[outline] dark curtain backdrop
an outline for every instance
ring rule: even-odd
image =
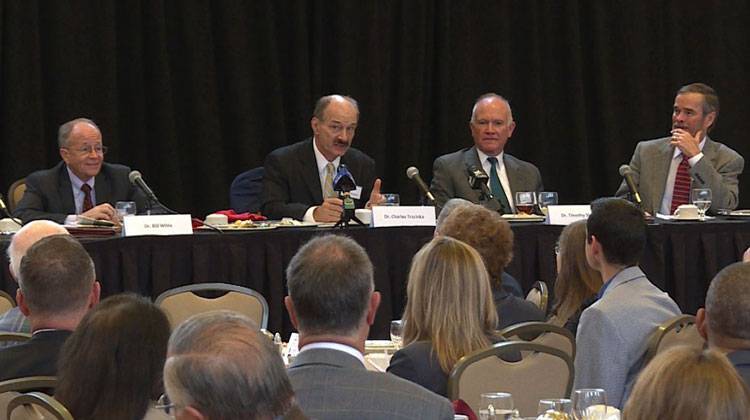
[[[675,89],[688,82],[703,81],[717,88],[723,105],[713,137],[750,157],[743,101],[750,96],[748,1],[736,1],[405,1],[214,1],[118,0],[68,1],[0,0],[0,189],[4,191],[16,179],[57,163],[56,130],[60,123],[84,115],[98,122],[110,151],[105,159],[138,168],[168,206],[199,215],[228,207],[228,187],[234,175],[261,164],[267,152],[310,135],[309,118],[316,97],[335,92],[350,94],[360,101],[361,117],[354,145],[375,158],[387,192],[402,192],[402,203],[417,203],[417,192],[403,174],[408,165],[418,166],[429,181],[433,158],[471,144],[467,120],[475,97],[492,90],[509,98],[518,127],[506,151],[540,166],[546,189],[559,191],[563,203],[582,203],[598,196],[611,195],[619,184],[618,165],[629,160],[637,140],[666,135]],[[750,206],[750,184],[741,187],[741,206]]]

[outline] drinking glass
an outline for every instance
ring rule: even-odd
[[[518,416],[518,412],[514,409],[514,405],[512,395],[508,393],[496,392],[491,393],[485,393],[481,394],[481,399],[479,413],[480,420],[509,420]]]
[[[557,192],[540,192],[538,195],[538,202],[540,209],[545,216],[547,215],[547,209],[548,205],[554,205],[558,204],[558,196]]]
[[[116,204],[116,212],[118,218],[121,224],[125,216],[132,215],[136,215],[136,203],[132,201],[117,201]]]
[[[539,401],[538,410],[539,415],[546,413],[549,409],[559,413],[564,413],[571,416],[573,412],[572,407],[572,401],[569,399],[543,399]]]
[[[530,192],[515,192],[515,205],[518,215],[531,215],[536,205],[536,195],[534,191]]]
[[[691,191],[691,200],[694,205],[698,208],[699,218],[700,221],[704,221],[706,211],[710,208],[712,200],[712,194],[710,188],[696,188]]]
[[[573,414],[576,420],[605,420],[607,409],[606,402],[606,392],[602,389],[580,389],[574,391],[573,400]]]
[[[379,203],[378,203],[374,205],[389,206],[399,206],[400,204],[400,198],[399,194],[393,193],[382,193],[383,201]]]
[[[392,341],[396,348],[401,348],[403,341],[403,324],[404,324],[402,320],[392,320],[390,326],[390,337]]]

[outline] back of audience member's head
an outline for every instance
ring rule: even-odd
[[[556,323],[563,323],[579,309],[585,300],[596,295],[602,285],[601,274],[590,267],[587,262],[585,253],[586,233],[586,220],[580,220],[565,226],[558,240],[557,265],[558,274],[555,283],[555,301],[553,312],[556,316]]]
[[[292,259],[286,271],[289,297],[294,308],[300,333],[309,335],[328,334],[350,335],[357,331],[368,311],[371,296],[374,289],[373,266],[365,250],[351,238],[338,235],[327,235],[314,238],[301,247]]]
[[[739,262],[726,267],[715,276],[710,285],[706,296],[705,307],[705,316],[708,328],[706,332],[710,343],[728,349],[750,349],[750,263]]]
[[[68,231],[62,226],[54,222],[46,220],[36,220],[24,225],[19,231],[15,233],[7,249],[7,254],[9,262],[9,272],[17,282],[20,275],[20,265],[23,257],[31,246],[39,240],[47,236],[68,234]]]
[[[460,198],[452,198],[446,201],[436,219],[435,235],[441,235],[441,228],[444,221],[453,211],[457,209],[468,205],[472,205],[473,203],[467,200]]]
[[[625,200],[617,198],[601,198],[591,202],[591,213],[587,220],[587,240],[590,241],[592,236],[601,244],[604,256],[609,264],[627,266],[637,265],[642,255],[646,241],[646,225],[641,211],[633,204]]]
[[[210,420],[240,420],[269,419],[283,414],[292,407],[294,394],[279,353],[271,341],[260,332],[257,326],[248,317],[229,311],[214,311],[193,316],[178,326],[169,340],[168,355],[164,370],[164,384],[168,395],[179,411],[184,410],[190,413],[198,413]],[[200,418],[194,414],[191,418]]]
[[[666,351],[656,356],[641,372],[623,411],[623,420],[679,419],[684,420],[746,420],[750,418],[750,392],[734,368],[723,354],[714,350],[703,350],[686,346],[680,346]]]
[[[31,246],[22,260],[20,267],[19,290],[19,306],[28,308],[29,313],[37,317],[60,317],[85,312],[95,301],[91,301],[95,280],[95,271],[93,261],[79,242],[70,235],[54,235],[43,238]],[[98,291],[95,297],[98,299]]]
[[[471,352],[489,346],[498,324],[497,313],[494,304],[488,275],[479,253],[470,246],[465,243],[447,236],[440,236],[427,243],[413,258],[407,285],[407,302],[404,312],[404,343],[408,344],[417,341],[430,341],[444,372],[449,373],[458,359]]]
[[[440,230],[440,234],[454,238],[466,243],[479,252],[492,281],[493,286],[496,290],[501,287],[501,278],[504,270],[513,258],[513,233],[508,222],[504,220],[498,213],[476,204],[470,204],[456,209],[445,219]]]
[[[143,418],[151,401],[155,401],[162,392],[162,374],[170,331],[169,323],[164,313],[148,299],[132,294],[120,294],[105,299],[86,315],[63,347],[58,362],[59,383],[56,389],[55,397],[62,402],[77,420],[97,419],[126,420]]]

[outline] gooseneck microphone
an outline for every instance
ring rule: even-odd
[[[502,213],[506,212],[500,202],[496,199],[495,199],[488,186],[489,176],[481,169],[475,165],[467,166],[468,177],[468,181],[472,189],[481,191],[480,200],[480,204],[489,209],[495,211]]]
[[[0,195],[0,211],[14,222],[20,226],[22,226],[22,225],[19,219],[13,217],[12,215],[6,206],[5,202],[3,201],[3,197],[1,193]]]
[[[619,167],[619,174],[624,178],[627,185],[635,203],[640,207],[642,207],[642,201],[635,182],[634,182],[632,174],[632,170],[628,164],[624,164]]]
[[[408,178],[414,181],[425,196],[431,201],[435,202],[435,197],[431,192],[426,184],[420,176],[418,168],[411,166],[406,170],[406,174]]]
[[[141,174],[138,170],[134,170],[129,173],[129,179],[131,183],[141,189],[148,198],[154,202],[158,203],[159,201],[153,191],[146,183],[143,179]]]

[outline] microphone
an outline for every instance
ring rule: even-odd
[[[406,174],[408,178],[414,181],[422,192],[429,200],[434,202],[435,198],[421,177],[418,168],[411,166],[406,170]]]
[[[337,169],[337,173],[333,181],[333,190],[337,192],[341,192],[343,193],[352,191],[356,189],[356,183],[353,176],[349,170],[346,164],[341,163]]]
[[[160,202],[152,190],[146,183],[143,179],[141,173],[136,170],[132,170],[129,175],[129,181],[134,185],[141,189],[151,201],[157,203]]]
[[[0,196],[0,211],[4,214],[14,222],[20,226],[22,226],[22,224],[20,221],[20,219],[14,218],[6,206],[5,202],[3,201],[3,197],[1,193]]]
[[[642,206],[642,202],[636,185],[633,179],[632,175],[632,171],[629,165],[624,164],[619,167],[619,174],[624,178],[627,185],[633,197],[636,204],[640,207]]]
[[[484,171],[475,165],[467,166],[467,171],[469,176],[468,181],[472,189],[479,190],[481,191],[480,202],[483,201],[482,205],[491,210],[499,212],[502,214],[506,212],[511,213],[510,209],[505,210],[500,202],[496,199],[494,197],[487,185],[489,177]]]

